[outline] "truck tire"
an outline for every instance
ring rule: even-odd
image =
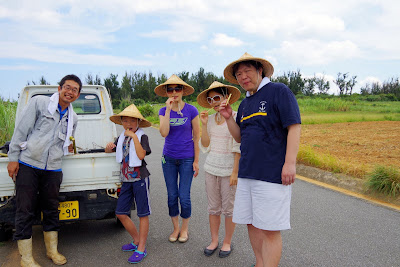
[[[123,224],[121,222],[117,217],[115,214],[115,218],[116,226],[119,228],[124,228]]]
[[[0,242],[9,241],[7,240],[11,239],[12,235],[12,227],[8,227],[5,225],[0,225]]]

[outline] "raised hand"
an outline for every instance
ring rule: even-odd
[[[136,136],[135,132],[129,129],[126,129],[124,133],[124,135],[129,137],[134,138]]]
[[[202,111],[200,114],[200,118],[202,125],[207,125],[208,121],[208,111]]]
[[[230,105],[228,103],[227,105],[227,100],[225,100],[221,102],[219,109],[220,114],[226,119],[229,119],[232,115],[232,109]]]
[[[169,97],[165,103],[166,103],[166,109],[170,111],[172,108],[172,104],[174,100],[173,96],[172,98],[171,96],[170,99]]]

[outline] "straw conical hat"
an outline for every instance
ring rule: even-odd
[[[157,86],[154,90],[155,93],[160,96],[167,97],[166,88],[167,85],[172,85],[176,84],[179,85],[183,85],[183,96],[186,96],[191,94],[194,92],[194,88],[185,82],[176,75],[174,73],[167,81]]]
[[[233,94],[232,95],[229,101],[229,104],[232,104],[236,102],[240,97],[241,93],[239,89],[233,86],[227,85],[224,84],[217,81],[214,81],[210,86],[208,89],[206,89],[200,93],[197,97],[197,101],[199,105],[206,108],[210,108],[211,106],[207,101],[207,93],[213,89],[220,88],[225,88],[228,90],[226,98],[227,96],[228,98],[229,94]]]
[[[144,118],[138,109],[134,104],[132,104],[126,108],[121,112],[118,114],[110,116],[110,120],[113,122],[117,124],[122,125],[121,117],[130,117],[137,118],[140,120],[139,123],[139,127],[143,128],[151,126],[151,123]]]
[[[246,52],[246,53],[242,55],[239,59],[234,61],[227,66],[224,70],[224,76],[226,80],[233,84],[239,84],[233,72],[233,69],[236,64],[245,61],[247,61],[251,60],[256,61],[262,64],[263,70],[264,75],[269,78],[271,77],[274,71],[274,68],[270,62],[265,59],[261,58],[258,58],[254,57]]]

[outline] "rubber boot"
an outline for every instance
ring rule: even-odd
[[[34,259],[32,255],[32,236],[30,239],[26,239],[20,240],[17,241],[19,252],[21,255],[21,266],[24,267],[40,267],[40,266]]]
[[[66,263],[67,261],[65,257],[59,253],[57,249],[58,241],[58,232],[56,231],[50,231],[48,232],[43,232],[44,234],[44,239],[47,253],[47,257],[51,259],[55,265],[62,265]]]

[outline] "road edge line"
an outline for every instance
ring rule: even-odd
[[[329,189],[351,196],[371,202],[397,211],[400,212],[400,206],[383,201],[374,198],[358,193],[345,189],[332,185],[328,184],[309,178],[296,174],[296,178],[309,183],[317,185],[321,187]]]

